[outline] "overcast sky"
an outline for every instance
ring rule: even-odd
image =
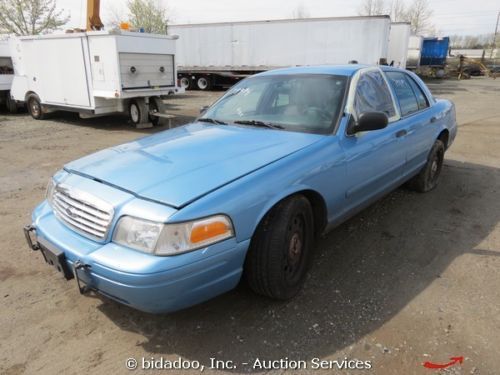
[[[311,17],[355,16],[362,0],[218,0],[158,0],[167,5],[171,11],[173,24],[191,23],[275,19],[290,18],[298,7],[304,8]],[[494,32],[497,14],[500,9],[500,0],[427,0],[433,10],[433,22],[442,35],[457,34],[477,34]],[[86,0],[57,0],[58,6],[70,13],[71,17],[68,27],[85,27]],[[101,17],[105,23],[111,18],[111,14],[126,14],[125,0],[101,0]],[[412,0],[406,0],[407,4]]]

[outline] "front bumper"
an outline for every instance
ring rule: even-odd
[[[100,244],[78,234],[60,222],[53,214],[47,203],[43,202],[33,213],[33,226],[36,232],[36,240],[64,253],[64,257],[68,267],[74,273],[75,263],[86,265],[78,271],[78,277],[87,287],[115,300],[145,312],[159,313],[175,311],[202,302],[234,288],[240,280],[245,256],[250,240],[239,242],[232,238],[202,249],[174,256],[162,257],[139,252],[113,243]]]

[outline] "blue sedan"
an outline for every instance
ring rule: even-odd
[[[31,225],[24,228],[30,246],[68,279],[76,278],[80,292],[94,291],[140,310],[157,313],[179,310],[233,289],[243,278],[256,293],[278,299],[290,299],[299,292],[311,263],[315,239],[404,183],[423,193],[436,187],[443,164],[444,153],[454,140],[457,130],[454,105],[450,101],[434,98],[422,81],[412,73],[396,68],[348,65],[290,68],[265,72],[241,81],[209,108],[193,123],[98,152],[68,164],[51,179],[45,200],[33,212]]]

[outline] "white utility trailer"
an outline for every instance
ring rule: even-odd
[[[389,37],[389,44],[387,60],[388,63],[396,67],[406,68],[406,64],[408,55],[408,50],[409,40],[411,32],[411,27],[409,22],[398,22],[394,23],[391,23],[391,27]]]
[[[389,33],[391,25],[390,16],[315,18],[260,21],[176,25],[169,26],[168,34],[180,36],[177,48],[177,61],[181,86],[188,88],[209,89],[214,86],[226,87],[251,74],[275,68],[294,66],[329,64],[345,64],[351,61],[367,64],[377,64],[388,57]]]
[[[137,125],[151,122],[156,123],[164,112],[163,100],[167,95],[179,92],[177,85],[175,62],[176,38],[172,36],[120,31],[115,32],[101,31],[59,34],[36,36],[10,37],[10,42],[15,75],[13,81],[11,91],[13,98],[17,101],[26,103],[30,114],[36,119],[42,119],[46,113],[56,110],[63,110],[77,112],[83,117],[93,117],[116,113],[128,113],[132,122]]]
[[[17,106],[15,101],[11,97],[10,92],[12,81],[13,81],[14,73],[10,50],[7,35],[0,35],[0,104],[4,104],[8,111],[13,113],[17,112]]]

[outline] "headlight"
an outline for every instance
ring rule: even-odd
[[[118,223],[113,236],[113,241],[122,245],[142,251],[159,255],[173,255],[204,247],[231,237],[235,234],[229,217],[222,215],[217,215],[211,217],[183,223],[163,224],[144,220],[127,216],[121,218]]]

